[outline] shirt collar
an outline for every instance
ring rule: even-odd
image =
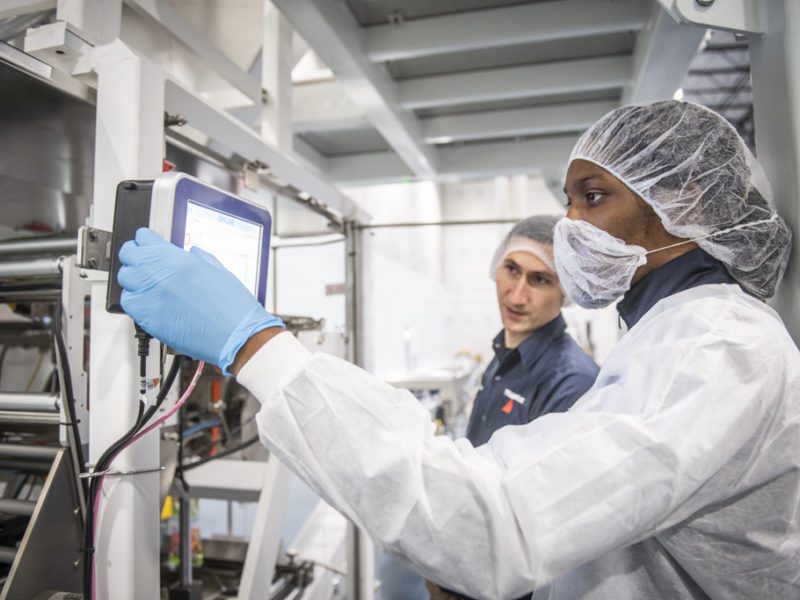
[[[635,325],[657,302],[666,297],[691,288],[707,284],[725,284],[736,283],[722,262],[711,256],[698,247],[670,261],[646,275],[627,292],[617,306],[617,310],[629,329]]]
[[[566,324],[560,312],[557,317],[540,328],[535,331],[527,338],[516,349],[510,349],[505,346],[504,339],[504,330],[500,331],[493,341],[493,348],[498,360],[502,362],[509,353],[515,350],[519,353],[521,360],[526,367],[530,368],[541,356],[547,349],[552,341],[566,330]]]

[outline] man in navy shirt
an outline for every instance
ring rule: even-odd
[[[566,332],[566,326],[560,311],[565,297],[559,283],[552,257],[553,231],[558,218],[550,216],[534,216],[521,221],[511,231],[496,252],[491,269],[491,276],[496,281],[497,296],[503,329],[495,338],[493,344],[495,356],[484,374],[468,426],[467,437],[476,446],[486,443],[494,432],[503,426],[525,424],[544,414],[567,411],[593,384],[599,370],[597,366]]]
[[[599,368],[567,333],[561,310],[565,297],[558,280],[553,259],[553,231],[558,218],[551,216],[534,216],[519,222],[508,234],[496,252],[491,266],[490,275],[495,280],[498,302],[503,328],[493,340],[495,356],[482,377],[481,388],[475,400],[467,431],[467,438],[476,446],[486,443],[495,431],[507,425],[523,425],[547,413],[567,411],[594,383]],[[429,586],[432,599],[465,598],[461,595]]]

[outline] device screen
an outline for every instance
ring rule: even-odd
[[[213,255],[247,287],[253,295],[257,295],[258,280],[260,269],[259,260],[263,234],[262,225],[203,206],[189,199],[187,203],[184,249],[188,250],[194,245]]]

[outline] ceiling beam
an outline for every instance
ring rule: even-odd
[[[419,123],[415,116],[404,111],[399,106],[397,84],[385,69],[370,62],[364,53],[365,33],[355,19],[346,3],[341,0],[274,0],[274,4],[281,10],[296,30],[326,62],[353,101],[363,110],[365,116],[376,128],[416,176],[431,177],[436,173],[436,156],[434,151],[423,142]]]
[[[302,161],[305,165],[310,167],[317,173],[322,173],[329,167],[327,158],[313,146],[305,141],[301,136],[293,135],[293,152],[295,157]]]
[[[650,4],[639,0],[565,0],[560,2],[548,2],[497,8],[436,17],[416,19],[398,24],[387,24],[368,27],[366,31],[366,53],[373,62],[395,61],[446,53],[528,43],[641,30],[649,20]]]
[[[288,184],[302,191],[343,216],[363,221],[369,217],[358,205],[323,178],[300,165],[262,138],[260,134],[231,115],[212,106],[204,99],[172,79],[168,79],[165,88],[165,108],[167,112],[181,114],[186,118],[190,126],[229,151],[234,151],[246,160],[252,163],[258,161],[267,166],[269,173],[262,175]]]
[[[560,135],[525,140],[470,144],[440,149],[440,171],[436,178],[442,181],[467,178],[489,177],[514,174],[546,172],[563,169],[572,148],[577,139],[577,135]],[[323,173],[327,179],[341,186],[375,185],[409,180],[413,175],[393,153],[382,152],[332,157],[327,157],[327,170]]]
[[[706,29],[698,25],[679,24],[655,2],[650,26],[639,35],[634,52],[632,77],[623,94],[623,104],[660,100],[671,99],[686,77],[690,65],[705,35]]]
[[[406,80],[400,83],[400,106],[405,109],[419,109],[479,102],[551,95],[555,94],[623,88],[628,84],[631,72],[631,59],[627,56],[608,57],[574,60],[427,77]]]
[[[536,138],[526,140],[470,144],[440,149],[440,175],[444,177],[493,177],[499,175],[540,172],[543,168],[564,166],[578,137],[578,135],[562,135]]]
[[[323,174],[326,179],[341,187],[371,185],[401,182],[413,179],[414,175],[400,158],[393,152],[377,152],[371,153],[327,157],[327,167]]]
[[[619,105],[614,101],[596,101],[564,104],[529,108],[494,111],[428,118],[422,120],[425,141],[430,144],[440,144],[454,142],[518,136],[547,135],[581,132],[590,126],[602,116]]]

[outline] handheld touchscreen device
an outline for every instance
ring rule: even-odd
[[[133,239],[136,229],[147,225],[165,239],[186,250],[196,246],[212,254],[245,285],[261,304],[265,304],[271,224],[271,216],[267,210],[246,200],[179,172],[167,172],[153,181],[125,181],[118,185],[112,243],[112,261],[108,288],[107,309],[111,312],[123,312],[120,303],[121,289],[116,279],[119,249],[126,240]]]

